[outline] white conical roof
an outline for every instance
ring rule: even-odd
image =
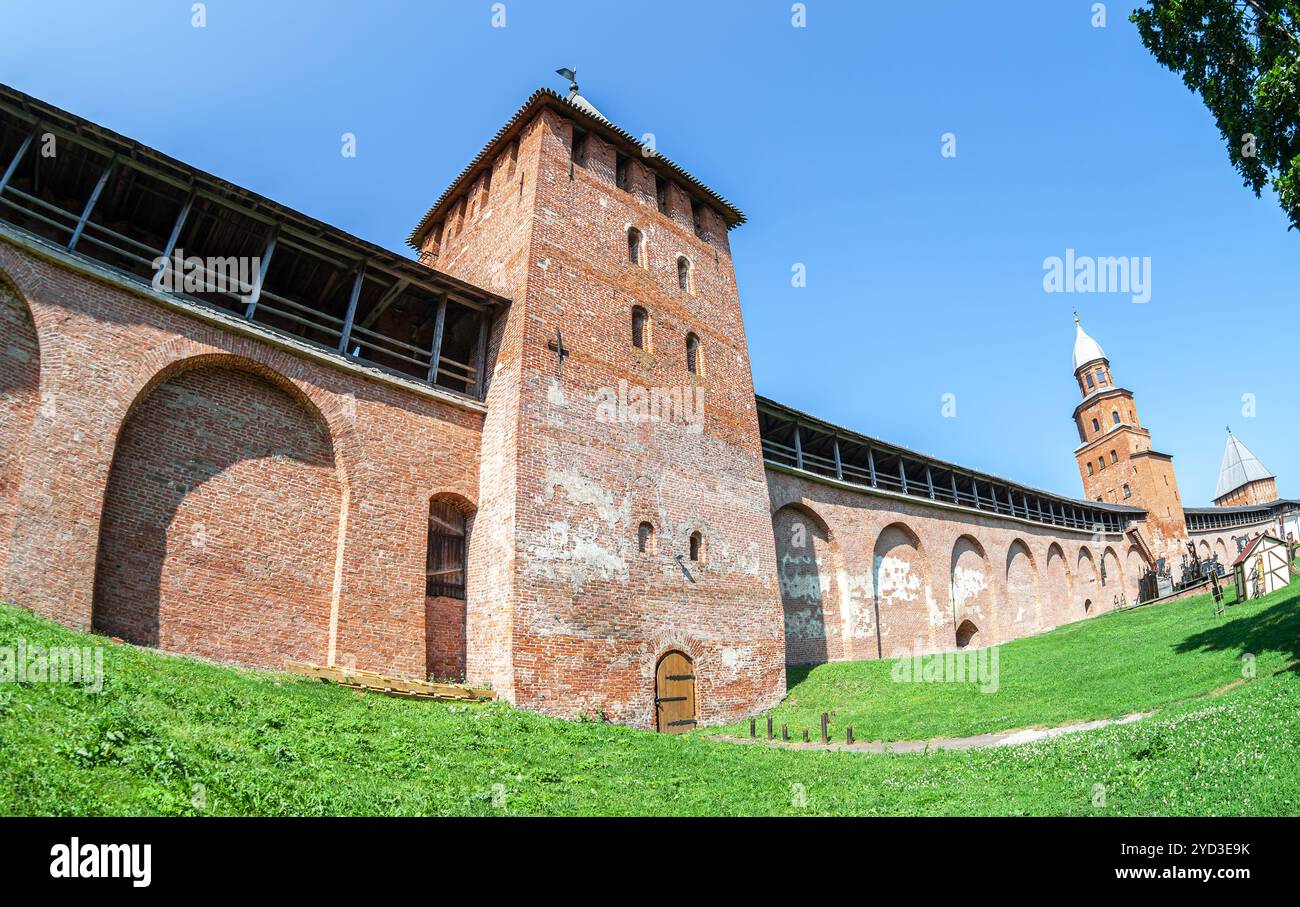
[[[1251,482],[1259,480],[1273,478],[1256,457],[1229,431],[1226,448],[1214,497],[1217,499]]]
[[[1104,352],[1098,343],[1083,330],[1076,313],[1075,319],[1076,323],[1076,335],[1073,353],[1073,359],[1074,369],[1077,370],[1087,362],[1105,358]]]

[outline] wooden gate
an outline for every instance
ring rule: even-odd
[[[669,733],[679,733],[691,730],[696,726],[696,682],[693,663],[689,657],[678,651],[671,651],[663,656],[656,669],[655,705],[657,731]]]

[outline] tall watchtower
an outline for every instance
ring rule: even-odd
[[[602,713],[616,721],[674,730],[731,719],[777,703],[785,691],[783,622],[752,378],[727,233],[745,219],[735,206],[606,118],[579,91],[575,80],[567,96],[542,88],[531,96],[431,208],[409,238],[427,265],[511,297],[509,312],[493,327],[478,506],[472,529],[466,617],[468,679],[489,682],[511,702],[555,714]],[[686,684],[691,698],[665,694],[664,683]]]
[[[1188,534],[1171,455],[1153,450],[1149,430],[1142,426],[1132,391],[1115,383],[1109,361],[1098,342],[1084,331],[1076,313],[1076,336],[1073,354],[1074,373],[1082,398],[1073,413],[1081,444],[1074,450],[1086,497],[1093,500],[1134,506],[1147,510],[1146,542],[1155,556],[1177,559]]]

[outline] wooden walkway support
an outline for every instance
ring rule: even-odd
[[[460,684],[447,684],[397,678],[366,671],[348,670],[286,660],[283,665],[288,673],[334,682],[346,687],[373,691],[404,698],[462,701],[482,701],[495,699],[495,694],[492,690],[480,689]]]

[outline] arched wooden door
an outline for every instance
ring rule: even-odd
[[[696,725],[696,682],[693,663],[689,657],[678,651],[672,651],[663,656],[656,669],[655,705],[657,731],[668,733],[681,733],[693,729]]]

